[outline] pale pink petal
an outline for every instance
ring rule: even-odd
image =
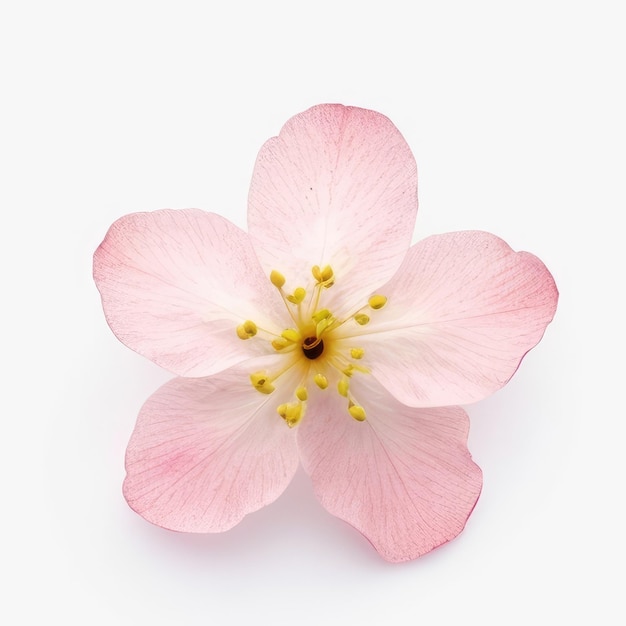
[[[387,305],[382,310],[372,312],[370,325],[356,328],[354,323],[343,333],[350,334],[368,333],[351,339],[366,350],[364,363],[384,386],[403,403],[413,406],[440,406],[469,403],[482,399],[503,386],[513,375],[527,351],[538,343],[555,312],[558,294],[553,278],[540,260],[527,252],[516,253],[502,240],[488,233],[469,231],[433,236],[413,246],[395,276],[378,291],[388,297]]]
[[[124,494],[130,506],[148,521],[165,528],[187,532],[217,532],[227,530],[236,524],[246,515],[274,501],[286,488],[298,466],[298,456],[294,431],[288,428],[276,411],[276,405],[282,401],[279,390],[267,396],[254,390],[246,376],[228,370],[209,378],[195,379],[177,378],[162,386],[146,403],[141,410],[127,450],[126,463],[127,475],[124,485]]]
[[[113,224],[94,256],[94,277],[101,295],[107,321],[118,338],[132,349],[179,375],[198,376],[209,375],[249,358],[268,353],[270,343],[257,337],[244,341],[237,337],[236,326],[248,319],[265,328],[275,330],[285,311],[276,291],[264,274],[252,249],[247,234],[222,217],[197,210],[163,210],[149,213],[135,213],[121,218]]]
[[[275,268],[286,274],[290,286],[307,286],[312,266],[330,264],[335,271],[337,288],[330,289],[328,302],[341,309],[342,303],[352,306],[366,296],[371,289],[389,279],[400,264],[410,242],[417,209],[417,178],[414,158],[406,142],[388,118],[373,111],[333,104],[314,107],[290,119],[281,130],[280,135],[267,141],[260,151],[253,174],[249,199],[248,225],[258,255],[267,272]]]
[[[416,409],[401,404],[372,381],[359,382],[356,376],[352,388],[359,403],[365,407],[368,416],[364,422],[356,422],[337,400],[337,394],[316,393],[316,406],[308,412],[298,430],[298,443],[304,468],[311,477],[317,497],[329,512],[351,524],[363,534],[387,561],[398,562],[416,558],[457,536],[463,529],[480,493],[482,482],[481,469],[473,463],[467,449],[468,421],[466,413],[459,407]]]

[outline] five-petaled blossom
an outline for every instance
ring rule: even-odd
[[[417,206],[417,170],[409,146],[391,122],[377,112],[338,105],[318,105],[293,118],[260,150],[250,187],[247,234],[221,216],[197,210],[165,210],[127,215],[114,223],[94,256],[94,274],[109,326],[123,343],[179,376],[160,388],[142,407],[127,450],[124,495],[132,508],[151,523],[187,533],[228,530],[249,513],[275,500],[285,489],[301,461],[324,508],[363,532],[384,559],[395,562],[416,558],[460,534],[479,496],[483,476],[467,450],[468,416],[458,405],[478,401],[505,385],[527,351],[538,342],[555,311],[558,293],[551,275],[539,259],[525,251],[517,253],[495,235],[474,231],[436,235],[410,246]]]

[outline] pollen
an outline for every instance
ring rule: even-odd
[[[361,422],[366,420],[366,414],[363,407],[358,405],[351,405],[348,409],[351,416],[356,420]]]
[[[253,386],[256,390],[264,394],[271,394],[275,389],[274,385],[272,384],[268,375],[264,372],[258,372],[250,375],[250,379]]]
[[[257,327],[255,323],[249,320],[247,320],[242,324],[237,327],[236,331],[239,338],[243,340],[249,339],[257,334]]]
[[[306,296],[306,291],[303,287],[299,287],[294,290],[293,295],[286,295],[286,299],[293,304],[301,304]]]
[[[295,403],[288,403],[282,404],[277,407],[277,412],[285,421],[288,427],[292,428],[300,422],[304,412],[303,405],[300,401]]]
[[[320,338],[324,332],[328,327],[331,323],[330,319],[326,318],[319,321],[316,326],[316,338]]]
[[[272,270],[270,274],[270,280],[274,286],[281,290],[286,281],[285,276],[276,270]]]
[[[360,348],[353,348],[350,350],[350,354],[353,359],[362,359],[365,353],[364,349]]]
[[[322,309],[313,313],[311,317],[312,317],[313,321],[317,324],[322,321],[329,318],[331,315],[330,311],[327,309]]]
[[[290,346],[293,346],[293,342],[290,341],[281,337],[276,339],[272,340],[271,344],[273,348],[277,351],[281,351]]]
[[[338,391],[340,395],[344,397],[348,397],[349,386],[349,382],[345,377],[338,382]]]
[[[329,383],[328,384],[328,379],[323,374],[319,373],[315,375],[313,380],[318,387],[323,390],[327,388]]]
[[[387,302],[387,298],[382,295],[374,295],[369,298],[368,303],[371,308],[375,310],[378,310],[384,307]]]
[[[333,285],[335,280],[334,272],[331,266],[327,264],[322,270],[318,265],[312,266],[312,274],[318,284],[322,286],[327,288]]]
[[[299,400],[303,402],[307,400],[308,398],[308,394],[306,388],[301,386],[296,390],[295,394],[298,399]]]
[[[357,323],[358,324],[362,326],[367,324],[370,320],[369,316],[365,314],[361,313],[354,316],[354,319]]]
[[[295,329],[292,328],[284,330],[281,334],[281,337],[290,342],[295,343],[301,341],[301,334]]]

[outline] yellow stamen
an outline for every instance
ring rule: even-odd
[[[348,365],[343,371],[344,374],[348,377],[352,377],[352,376],[356,368],[358,367],[353,364],[348,364]]]
[[[387,302],[387,298],[382,295],[374,295],[369,298],[368,303],[371,308],[375,310],[378,310],[384,307]]]
[[[328,384],[328,380],[323,374],[319,373],[315,375],[313,380],[318,387],[323,390],[327,388],[329,383]]]
[[[352,320],[363,327],[370,322],[371,311],[383,308],[387,302],[387,298],[379,294],[372,295],[365,306],[355,310],[339,320],[324,306],[322,293],[333,284],[337,278],[330,264],[322,267],[315,265],[310,269],[315,281],[312,289],[307,290],[303,287],[297,287],[289,293],[284,289],[286,277],[277,270],[271,270],[269,277],[271,283],[277,288],[292,321],[292,326],[283,330],[280,334],[258,327],[249,319],[236,327],[237,334],[243,341],[260,333],[271,345],[275,351],[285,355],[289,354],[281,371],[261,370],[250,375],[251,384],[260,393],[271,394],[279,384],[278,379],[293,366],[304,366],[299,384],[291,388],[293,394],[291,400],[277,407],[277,411],[290,428],[294,426],[303,418],[308,400],[308,387],[312,379],[319,389],[326,390],[333,381],[339,394],[344,398],[351,416],[358,421],[365,421],[365,410],[357,404],[350,390],[352,377],[370,371],[360,364],[366,350],[358,346],[344,348],[340,342],[344,337],[335,335],[338,328]],[[315,360],[323,354],[322,358],[313,365],[302,359]]]
[[[365,314],[360,313],[355,315],[354,318],[357,323],[358,324],[362,326],[367,324],[370,320],[369,316]]]
[[[306,296],[306,292],[304,288],[299,287],[294,290],[293,295],[286,296],[286,299],[293,304],[301,304]]]
[[[250,320],[246,320],[243,324],[239,325],[236,330],[237,334],[240,339],[245,340],[250,338],[256,335],[258,330],[256,324]]]
[[[366,419],[366,414],[364,409],[360,406],[352,404],[354,405],[349,406],[348,410],[351,416],[356,420],[361,422]]]
[[[252,384],[256,390],[260,392],[265,394],[269,394],[273,392],[275,388],[272,384],[269,377],[267,373],[263,372],[257,372],[250,375],[250,379]]]
[[[293,342],[281,337],[281,338],[274,339],[271,343],[272,347],[277,351],[280,351],[290,346],[294,346],[294,342]]]
[[[290,403],[282,404],[277,407],[277,412],[285,421],[288,427],[292,428],[294,426],[302,419],[303,413],[303,406],[301,402],[296,403]]]
[[[316,324],[322,321],[323,320],[328,319],[331,315],[330,311],[327,309],[322,309],[313,313],[311,317]]]
[[[317,322],[316,329],[316,337],[319,338],[327,327],[328,327],[330,323],[330,319],[321,319],[318,324]]]
[[[281,337],[289,341],[294,343],[299,342],[302,338],[298,330],[291,328],[293,329],[286,329],[281,333]]]
[[[286,281],[285,277],[281,273],[276,270],[272,270],[270,274],[270,280],[274,286],[278,288],[278,289],[282,288]]]
[[[321,272],[321,276],[323,281],[326,282],[330,280],[330,279],[334,277],[334,273],[331,267],[332,266],[326,265]]]
[[[324,287],[328,288],[334,284],[334,272],[331,266],[327,265],[322,269],[316,265],[312,267],[312,274],[318,284]]]

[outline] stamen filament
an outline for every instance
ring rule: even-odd
[[[287,310],[295,326],[299,325],[298,321],[294,315],[294,314],[291,307],[288,302],[287,298],[282,288],[279,288],[279,292]]]
[[[311,309],[309,310],[316,311],[318,310],[318,308],[321,292],[321,288],[320,283],[317,283],[314,288],[314,292],[313,305]]]

